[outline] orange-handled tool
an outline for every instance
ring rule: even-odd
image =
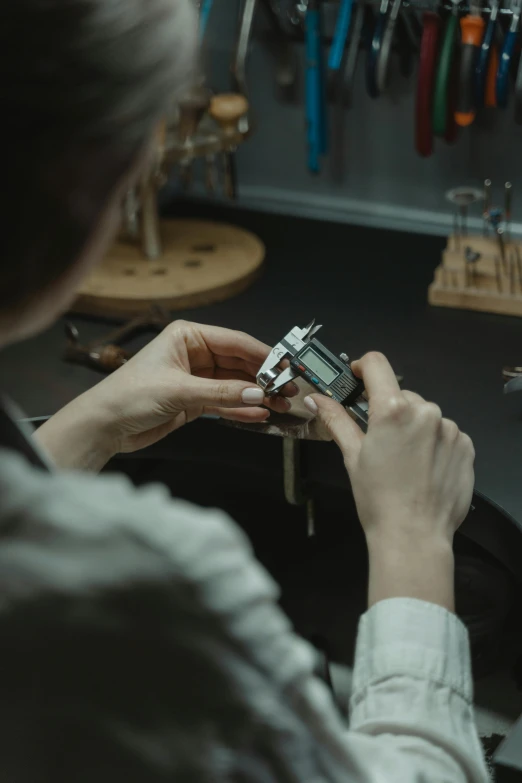
[[[462,18],[460,22],[461,32],[461,53],[459,83],[459,90],[455,118],[457,124],[464,127],[469,125],[474,121],[476,110],[474,82],[475,65],[485,31],[485,23],[481,15],[481,7],[479,2],[471,2],[471,14]]]
[[[493,108],[497,106],[496,95],[496,79],[499,63],[499,55],[497,46],[495,44],[492,48],[491,52],[486,81],[485,100],[485,106],[489,108]]]

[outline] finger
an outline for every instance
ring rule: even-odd
[[[449,443],[455,443],[459,437],[460,431],[457,425],[454,421],[444,418],[442,418],[441,425],[441,435],[444,440]]]
[[[284,413],[290,411],[291,405],[285,397],[280,394],[272,397],[264,397],[263,402],[264,405],[279,413]],[[219,380],[240,380],[252,384],[254,381],[252,377],[241,371],[236,371],[217,369],[215,373],[215,378]]]
[[[265,398],[264,404],[272,410],[279,413],[284,413],[288,412],[291,408],[291,403],[284,397],[278,396],[274,396]]]
[[[376,352],[370,352],[361,359],[353,362],[351,366],[355,374],[363,379],[368,396],[371,404],[372,396],[385,399],[397,397],[401,391],[396,377],[387,359],[383,354]]]
[[[211,408],[205,411],[227,420],[249,423],[263,422],[270,418],[270,411],[264,408],[256,408],[240,408],[236,409],[216,408]]]
[[[243,332],[217,327],[199,324],[191,324],[192,328],[200,332],[204,339],[208,347],[214,355],[236,357],[243,359],[259,366],[263,363],[271,350],[269,346]]]
[[[239,380],[244,381],[250,384],[256,384],[255,377],[245,371],[237,370],[224,369],[219,367],[214,369],[213,378],[220,380]]]
[[[254,384],[238,380],[209,379],[188,375],[184,379],[182,389],[177,389],[177,398],[188,408],[196,406],[219,408],[259,407],[265,403],[264,391]]]
[[[409,402],[413,404],[417,404],[425,402],[424,398],[420,395],[416,393],[409,390],[403,390],[402,393],[403,397]]]
[[[356,465],[364,435],[358,426],[343,407],[338,403],[322,395],[315,394],[305,397],[305,406],[317,416],[341,450],[349,473]]]

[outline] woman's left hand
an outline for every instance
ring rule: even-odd
[[[38,430],[37,438],[60,466],[97,469],[111,456],[119,452],[131,452],[153,444],[174,430],[206,413],[245,422],[262,422],[270,415],[268,408],[285,413],[291,406],[286,398],[298,394],[298,388],[289,383],[278,397],[266,398],[256,383],[256,374],[269,352],[269,347],[245,333],[182,321],[175,321],[122,367],[65,408]],[[83,441],[82,455],[72,456],[79,448]]]

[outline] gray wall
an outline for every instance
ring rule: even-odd
[[[399,228],[430,233],[445,233],[451,225],[451,214],[444,198],[445,191],[459,185],[480,185],[485,177],[492,178],[500,201],[504,181],[508,179],[514,183],[514,231],[522,233],[522,128],[514,124],[511,111],[491,111],[471,128],[463,131],[453,147],[437,140],[436,152],[428,159],[421,159],[414,150],[414,116],[416,73],[407,81],[397,71],[397,64],[393,63],[390,93],[374,101],[366,95],[364,83],[364,52],[360,56],[353,107],[340,113],[334,106],[331,110],[332,137],[336,154],[325,160],[320,176],[309,175],[306,168],[306,134],[302,99],[293,104],[282,102],[275,87],[273,58],[264,43],[262,18],[259,13],[255,39],[250,52],[248,71],[251,102],[257,127],[253,136],[238,152],[238,166],[241,204],[248,207],[348,222]],[[237,6],[234,0],[215,0],[207,38],[205,58],[210,82],[214,88],[229,89],[229,67],[234,44]],[[302,76],[303,45],[297,47]]]

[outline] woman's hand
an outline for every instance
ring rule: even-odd
[[[264,405],[283,413],[291,407],[286,398],[299,393],[293,383],[286,386],[279,397],[265,398],[262,391],[256,384],[256,374],[269,352],[269,347],[246,334],[222,328],[175,321],[125,365],[62,410],[37,432],[37,438],[59,466],[99,469],[114,453],[134,451],[153,444],[174,430],[206,413],[245,422],[263,422],[270,414]]]
[[[361,522],[367,538],[374,574],[370,584],[371,602],[383,594],[401,592],[418,597],[431,596],[430,600],[453,607],[452,546],[453,535],[466,516],[470,506],[474,482],[474,450],[470,437],[460,432],[455,423],[443,418],[440,409],[412,392],[401,391],[391,367],[383,355],[371,353],[351,366],[355,374],[363,378],[369,399],[369,424],[366,436],[340,405],[318,394],[310,398],[318,411],[318,415],[341,449],[350,478]],[[390,573],[394,574],[390,584]]]

